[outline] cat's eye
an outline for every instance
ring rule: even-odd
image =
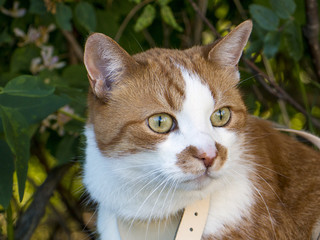
[[[212,114],[210,118],[211,124],[215,127],[222,127],[226,125],[229,121],[231,117],[231,113],[229,108],[225,107],[220,109],[219,109]]]
[[[152,130],[157,133],[161,133],[161,134],[169,132],[173,128],[174,124],[173,118],[169,115],[164,113],[159,113],[161,114],[156,114],[148,118],[148,125],[150,128]]]

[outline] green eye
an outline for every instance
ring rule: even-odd
[[[229,121],[231,117],[231,112],[229,108],[225,107],[220,109],[219,109],[212,114],[210,118],[211,124],[215,127],[221,127],[226,125]]]
[[[152,130],[157,133],[165,133],[169,132],[172,128],[174,123],[172,118],[170,115],[163,113],[159,113],[161,114],[156,114],[152,116],[148,119],[148,125],[150,128]]]

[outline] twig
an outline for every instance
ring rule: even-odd
[[[307,117],[309,117],[307,110],[306,110],[297,102],[283,89],[275,82],[271,79],[262,71],[252,62],[248,59],[242,58],[242,59],[252,71],[256,74],[258,73],[261,77],[258,76],[257,79],[265,88],[268,91],[279,99],[282,99],[291,105],[296,109],[302,113]],[[310,119],[314,125],[318,128],[320,128],[320,121],[312,117]],[[270,85],[269,85],[264,81],[266,80],[268,81]]]
[[[147,4],[155,0],[146,0],[138,4],[131,10],[122,23],[119,28],[119,29],[114,38],[115,41],[118,42],[122,35],[124,30],[128,24],[129,22],[136,13]]]
[[[203,28],[203,23],[202,19],[198,13],[194,23],[194,44],[200,44],[201,42],[201,35]],[[199,4],[199,10],[201,13],[201,14],[205,16],[206,14],[208,2],[208,0],[198,0]]]
[[[191,4],[193,8],[197,13],[200,17],[207,25],[213,33],[215,36],[217,38],[222,37],[220,35],[215,28],[205,16],[201,11],[197,5],[192,1],[194,0],[188,0],[190,4]]]
[[[247,19],[247,15],[243,7],[242,6],[241,2],[239,1],[241,0],[233,0],[234,4],[235,4],[237,9],[241,16],[243,20]]]
[[[22,215],[19,219],[16,226],[15,233],[15,239],[20,240],[29,240],[36,228],[45,212],[45,209],[49,200],[57,186],[59,182],[64,175],[73,164],[67,164],[62,166],[57,167],[50,171],[48,176],[45,181],[37,190],[34,195],[34,200],[28,208]]]
[[[75,54],[81,63],[82,61],[83,63],[83,50],[75,38],[72,33],[64,30],[62,30],[62,33],[69,43],[70,45],[73,49]]]
[[[320,82],[320,53],[319,32],[319,26],[318,5],[318,0],[305,0],[306,14],[306,25],[304,28],[304,35],[306,36],[307,40],[310,50],[312,58],[315,68],[318,82]]]

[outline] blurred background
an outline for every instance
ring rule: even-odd
[[[126,50],[132,54],[156,47],[185,49],[194,45],[208,44],[224,36],[237,25],[247,19],[252,19],[254,24],[253,32],[239,66],[241,77],[240,87],[249,110],[251,114],[298,130],[302,129],[320,135],[320,75],[319,8],[317,0],[112,0],[0,0],[0,239],[18,240],[37,239],[96,239],[94,223],[95,219],[95,206],[85,192],[81,182],[81,171],[84,158],[84,138],[82,134],[86,116],[86,97],[88,86],[87,74],[83,65],[83,48],[86,39],[91,32],[102,32],[113,38]]]

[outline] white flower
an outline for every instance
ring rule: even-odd
[[[58,69],[63,67],[67,64],[64,62],[59,62],[59,60],[58,56],[53,56],[54,49],[53,46],[42,46],[41,49],[41,57],[39,57],[32,59],[31,63],[30,70],[33,74],[35,74],[45,69],[53,70],[54,69]]]
[[[13,8],[11,9],[6,9],[2,7],[0,9],[1,12],[6,15],[10,16],[14,18],[18,18],[23,17],[26,13],[26,9],[24,8],[19,9],[19,5],[20,3],[16,1],[13,4]]]
[[[22,38],[22,41],[18,43],[19,47],[24,46],[31,43],[35,43],[36,45],[40,47],[44,44],[48,42],[49,38],[49,33],[56,29],[54,24],[50,24],[49,26],[41,26],[37,29],[33,27],[29,27],[28,32],[26,33],[20,29],[18,28],[14,28],[14,30],[13,30],[16,36]]]

